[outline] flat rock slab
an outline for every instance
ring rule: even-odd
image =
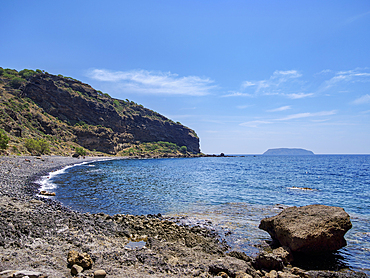
[[[259,228],[268,232],[271,236],[273,240],[277,241],[283,246],[287,246],[294,252],[310,253],[333,252],[347,245],[344,236],[345,234],[352,226],[349,215],[345,212],[343,208],[321,205],[310,205],[302,207],[290,207],[275,216],[263,219],[260,223]]]

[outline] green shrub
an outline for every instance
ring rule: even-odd
[[[181,153],[186,154],[187,150],[187,147],[185,146],[181,146],[179,150]]]
[[[8,69],[3,70],[6,71],[4,72],[11,75],[15,75],[15,77],[18,73],[18,71],[17,70],[6,68]]]
[[[16,75],[10,74],[8,73],[4,71],[3,76],[5,78],[11,79],[17,76],[14,76]]]
[[[85,156],[87,154],[86,150],[82,147],[76,147],[75,150],[75,152],[81,156]]]
[[[10,85],[14,88],[17,89],[25,82],[26,82],[26,80],[20,77],[15,77],[10,81]]]
[[[73,126],[80,126],[85,129],[88,129],[89,125],[87,124],[83,121],[80,121],[74,124],[76,125]]]
[[[36,74],[36,72],[32,70],[26,69],[24,69],[19,72],[19,73],[23,78],[27,79],[31,77]]]
[[[0,75],[3,75],[4,71],[4,70],[1,66],[0,68]]]
[[[0,149],[7,149],[8,147],[9,138],[6,134],[4,130],[0,129]]]
[[[30,153],[36,155],[46,154],[46,153],[50,152],[49,144],[46,140],[42,139],[38,140],[30,138],[31,139],[26,139],[25,146]]]

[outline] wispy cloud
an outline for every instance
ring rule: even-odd
[[[247,93],[235,92],[228,92],[228,94],[220,96],[223,97],[251,97],[252,95]]]
[[[253,81],[250,80],[242,82],[241,87],[242,93],[231,95],[228,96],[240,96],[241,94],[254,95],[278,95],[293,99],[304,98],[313,95],[312,93],[303,93],[302,90],[304,90],[304,82],[298,79],[303,75],[296,70],[290,70],[284,71],[280,70],[276,70],[268,79]]]
[[[324,82],[319,91],[324,91],[341,84],[355,83],[364,82],[370,82],[370,72],[367,71],[367,69],[361,69],[359,68],[357,69],[345,71],[340,71],[336,73],[333,77],[328,80]]]
[[[333,111],[324,111],[312,113],[309,112],[303,113],[294,114],[281,118],[275,120],[279,121],[285,121],[295,119],[311,117],[327,116],[336,114],[338,112],[335,110],[331,110]]]
[[[352,102],[354,104],[358,104],[356,105],[370,103],[370,95],[368,94],[367,94],[363,96],[359,98],[358,98]]]
[[[285,111],[291,109],[291,106],[283,106],[275,109],[267,110],[267,112],[278,112]]]
[[[359,85],[361,83],[370,82],[370,72],[368,68],[357,68],[352,70],[338,71],[336,72],[330,69],[326,69],[318,73],[314,74],[315,80],[304,79],[302,74],[296,70],[288,70],[286,71],[276,70],[269,78],[261,80],[250,80],[242,82],[240,89],[240,92],[226,95],[235,97],[242,96],[279,96],[291,99],[301,99],[316,96],[324,92],[328,94],[353,91],[355,85]]]
[[[285,94],[288,98],[293,99],[299,99],[312,96],[315,94],[312,93],[294,93],[290,94]]]
[[[210,94],[212,90],[217,87],[214,83],[214,81],[208,78],[203,78],[196,76],[190,76],[180,77],[179,75],[168,72],[158,72],[143,70],[117,71],[111,71],[103,69],[93,69],[88,72],[88,76],[91,78],[99,81],[110,82],[122,91],[129,93],[152,94],[179,95],[202,96]]]
[[[350,18],[346,21],[347,24],[351,23],[360,19],[367,16],[370,16],[370,11],[367,11],[367,12],[354,16]]]
[[[240,124],[241,126],[252,127],[257,127],[262,124],[270,124],[273,122],[269,121],[255,120],[256,121],[252,121],[244,122]]]

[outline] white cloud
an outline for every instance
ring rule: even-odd
[[[285,121],[295,119],[311,117],[327,116],[336,114],[336,110],[331,110],[333,111],[324,111],[313,113],[308,112],[304,113],[293,114],[285,117],[284,118],[276,119],[278,121]]]
[[[118,89],[127,93],[157,94],[176,95],[202,96],[210,94],[211,90],[217,87],[214,83],[214,81],[208,78],[201,78],[197,76],[192,76],[180,77],[176,74],[150,71],[144,70],[118,71],[112,71],[101,69],[94,69],[88,72],[88,76],[93,79],[100,81],[109,82],[113,83]]]
[[[370,103],[370,95],[368,94],[367,94],[363,96],[359,98],[358,98],[351,103],[355,104],[363,104]]]
[[[257,120],[253,121],[250,121],[239,124],[242,126],[253,127],[257,127],[262,124],[270,124],[273,122],[268,121]]]
[[[357,69],[345,71],[340,71],[336,73],[335,74],[332,78],[324,82],[324,83],[321,87],[320,91],[324,91],[333,87],[337,85],[342,84],[365,82],[370,82],[370,73],[365,71],[367,69],[363,69],[357,68]]]
[[[245,94],[257,96],[280,96],[292,99],[300,99],[314,96],[324,92],[330,94],[346,91],[353,91],[355,86],[370,82],[370,73],[368,68],[357,68],[355,69],[335,72],[329,69],[326,69],[314,75],[317,79],[310,81],[302,79],[302,74],[296,70],[288,70],[284,71],[280,70],[276,70],[269,78],[261,80],[250,80],[242,82],[240,93],[232,95],[235,96],[241,96]]]
[[[296,70],[289,70],[285,71],[277,70],[267,79],[255,81],[246,81],[242,82],[241,89],[242,91],[246,90],[251,91],[255,95],[278,95],[285,96],[291,98],[304,97],[307,95],[302,93],[297,93],[297,91],[302,91],[303,86],[302,82],[297,79],[303,75]]]
[[[286,94],[284,95],[291,99],[299,99],[307,97],[313,96],[313,93],[294,93],[290,94]]]
[[[250,87],[251,86],[255,86],[256,84],[256,83],[248,81],[244,81],[242,84],[242,88]]]
[[[275,109],[267,110],[267,112],[276,112],[285,111],[291,109],[291,106],[283,106]]]
[[[229,94],[223,95],[220,97],[240,97],[238,96],[245,97],[251,97],[252,95],[247,93],[235,92],[229,92]]]
[[[273,75],[274,76],[276,76],[280,78],[283,76],[287,77],[288,78],[297,78],[302,76],[303,75],[297,72],[299,71],[294,70],[282,71],[278,71],[276,70]]]

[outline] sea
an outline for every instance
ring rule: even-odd
[[[324,155],[290,156],[239,155],[227,157],[174,158],[152,159],[118,159],[77,164],[49,174],[40,180],[42,189],[55,192],[55,198],[66,206],[78,211],[93,213],[103,212],[110,215],[121,214],[143,215],[158,214],[175,219],[182,224],[191,225],[202,225],[216,230],[232,250],[242,251],[251,256],[255,256],[261,249],[267,248],[267,244],[271,239],[268,233],[257,228],[261,219],[275,215],[287,207],[317,204],[342,207],[350,215],[353,226],[345,236],[348,245],[334,254],[325,267],[315,262],[309,267],[332,269],[350,269],[364,272],[370,275],[370,155]]]

